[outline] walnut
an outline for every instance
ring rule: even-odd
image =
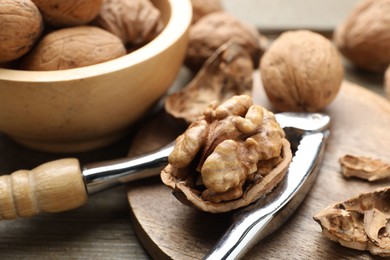
[[[29,51],[42,33],[43,29],[43,24],[41,15],[35,4],[29,0],[2,0],[0,3],[0,19],[1,23],[0,30],[0,63],[7,62],[18,59]]]
[[[384,78],[384,82],[385,86],[384,87],[385,93],[388,99],[390,100],[390,66],[389,66],[386,71],[385,74]]]
[[[175,147],[169,157],[169,163],[161,173],[161,179],[167,186],[173,189],[173,193],[182,203],[190,205],[207,212],[225,212],[248,205],[271,191],[284,177],[292,157],[289,143],[285,137],[285,133],[276,121],[273,113],[258,105],[253,104],[252,98],[247,95],[234,96],[218,106],[214,102],[198,120],[192,123],[185,132],[176,139]]]
[[[192,7],[193,13],[192,20],[192,24],[196,23],[199,19],[208,14],[213,13],[211,12],[223,11],[223,7],[221,1],[222,0],[191,0]]]
[[[341,157],[339,161],[341,166],[343,175],[347,177],[356,177],[370,181],[374,181],[384,179],[390,177],[390,165],[380,160],[361,156],[346,155]]]
[[[102,7],[98,16],[94,22],[100,27],[112,33],[122,39],[125,44],[142,45],[149,42],[157,36],[163,30],[163,23],[160,11],[148,0],[104,0]]]
[[[363,0],[353,9],[344,22],[343,22],[335,29],[334,40],[336,45],[345,57],[349,59],[354,64],[363,69],[375,72],[383,72],[390,63],[390,0]]]
[[[126,50],[120,39],[105,30],[91,26],[79,26],[56,30],[46,35],[30,53],[26,56],[21,65],[22,69],[43,71],[50,70],[59,70],[75,68],[99,63],[113,59],[126,54]]]
[[[173,93],[166,98],[165,104],[165,108],[167,112],[177,118],[183,119],[189,123],[194,122],[199,117],[212,101],[219,103],[223,102],[235,95],[240,95],[242,94],[251,95],[253,84],[252,75],[254,70],[250,55],[238,44],[230,41],[218,48],[202,67],[196,75],[185,87],[178,91]]]
[[[73,26],[86,24],[94,19],[98,14],[103,0],[32,0],[38,7],[41,13],[46,24],[57,27],[69,26]]]
[[[323,235],[333,241],[337,242],[346,247],[361,250],[369,250],[373,255],[390,256],[390,221],[390,213],[389,209],[390,205],[390,187],[386,187],[367,193],[361,194],[344,202],[336,203],[320,211],[314,215],[314,220],[318,222],[321,226]]]
[[[329,40],[318,34],[310,31],[302,30],[296,31],[288,31],[281,34],[274,42],[261,59],[260,71],[263,84],[266,93],[270,101],[275,108],[280,111],[304,111],[315,112],[321,110],[333,101],[340,89],[343,78],[343,65],[336,49]]]
[[[238,20],[232,16],[224,12],[213,12],[203,17],[196,23],[190,27],[189,34],[189,44],[185,60],[185,64],[190,68],[197,71],[204,63],[220,46],[228,41],[233,39],[243,47],[249,54],[252,58],[255,67],[257,67],[260,55],[264,52],[265,46],[267,43],[265,36],[261,35],[254,26],[245,23]]]

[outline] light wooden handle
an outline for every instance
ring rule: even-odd
[[[27,217],[35,215],[41,212],[59,212],[64,211],[78,207],[86,203],[87,199],[87,195],[78,159],[69,159],[58,160],[46,163],[39,166],[30,171],[26,170],[20,170],[8,175],[0,176],[0,220],[5,219],[13,219],[19,217]]]

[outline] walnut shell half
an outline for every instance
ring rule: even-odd
[[[340,24],[335,31],[334,38],[335,43],[343,55],[360,68],[375,72],[383,72],[390,63],[390,0],[363,0],[355,7],[343,23]]]
[[[161,178],[164,184],[173,189],[173,193],[179,201],[204,211],[215,213],[229,211],[246,206],[268,193],[282,180],[287,170],[292,157],[291,149],[283,130],[276,121],[273,113],[258,105],[254,105],[251,97],[246,95],[234,96],[218,106],[211,105],[198,120],[191,124],[185,132],[176,139],[175,147],[169,157],[169,163],[161,173]]]
[[[342,174],[346,177],[355,177],[363,179],[370,181],[375,181],[384,179],[390,177],[390,164],[386,163],[381,160],[368,157],[360,156],[356,156],[347,154],[340,158],[339,160],[342,171]]]
[[[390,215],[389,211],[390,205],[390,187],[386,187],[368,193],[364,193],[340,203],[336,203],[320,211],[314,215],[314,220],[318,222],[321,226],[323,235],[333,241],[337,242],[346,247],[361,250],[369,250],[373,255],[390,256]]]
[[[188,123],[195,122],[211,102],[221,103],[235,95],[251,95],[253,86],[253,80],[252,76],[254,70],[251,58],[247,52],[238,44],[232,41],[229,41],[218,48],[202,67],[193,79],[183,88],[173,93],[166,98],[165,103],[165,110],[174,117],[183,119]]]

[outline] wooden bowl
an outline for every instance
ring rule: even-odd
[[[154,40],[141,48],[120,58],[99,64],[73,69],[54,71],[28,71],[5,69],[0,69],[0,131],[7,134],[19,143],[35,149],[52,152],[77,152],[89,150],[107,145],[121,138],[129,127],[147,111],[171,85],[178,73],[183,61],[188,41],[188,30],[192,15],[192,9],[189,0],[151,0],[162,13],[165,28]]]

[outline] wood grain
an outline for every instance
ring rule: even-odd
[[[341,174],[338,159],[346,153],[375,157],[386,161],[390,161],[390,139],[387,135],[390,124],[390,102],[379,96],[363,88],[348,82],[344,82],[340,92],[335,101],[324,111],[332,117],[331,135],[327,146],[324,160],[319,172],[319,176],[309,194],[302,204],[287,222],[279,229],[254,247],[248,254],[247,259],[316,259],[371,259],[369,253],[345,248],[324,238],[321,234],[321,227],[311,218],[316,212],[333,202],[345,200],[357,194],[390,184],[390,180],[373,183],[369,183],[356,179],[346,179]],[[232,220],[232,213],[218,214],[213,214],[201,212],[183,205],[175,199],[168,188],[162,185],[160,179],[151,179],[131,184],[128,188],[128,198],[132,213],[132,221],[137,234],[148,252],[156,259],[168,258],[179,259],[201,259],[213,246]],[[153,140],[154,148],[149,144],[142,146],[142,142],[148,140],[149,136],[159,136],[160,142],[169,142],[163,138],[164,119],[159,121],[150,123],[148,130],[142,131],[138,138],[137,151],[155,148],[156,144]],[[270,108],[261,87],[259,87],[259,79],[255,77],[256,83],[254,94],[256,102]],[[171,132],[179,130],[172,127]]]

